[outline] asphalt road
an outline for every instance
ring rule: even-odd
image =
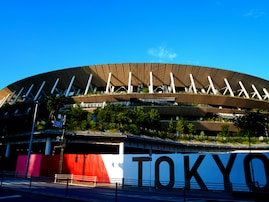
[[[39,202],[43,202],[48,201],[52,202],[61,201],[85,201],[96,202],[111,201],[122,202],[126,201],[130,202],[134,202],[141,201],[139,202],[154,201],[169,201],[170,198],[172,202],[173,201],[184,201],[182,200],[176,200],[175,197],[167,196],[161,196],[157,194],[148,194],[143,192],[131,191],[120,191],[116,194],[113,189],[96,188],[88,190],[82,189],[70,188],[66,194],[62,193],[59,193],[57,189],[49,192],[44,193],[35,191],[31,191],[15,189],[0,189],[0,202],[16,201],[21,202],[21,201],[34,202],[38,201]]]
[[[98,202],[110,201],[121,202],[160,202],[164,201],[179,202],[228,202],[234,202],[257,201],[249,199],[240,200],[233,198],[231,193],[223,192],[211,192],[193,191],[189,191],[184,194],[183,190],[153,190],[129,187],[122,189],[120,186],[117,190],[115,186],[105,187],[85,187],[61,184],[42,182],[31,182],[30,185],[28,180],[13,180],[2,182],[0,188],[0,202],[7,202],[12,201],[19,202],[23,201],[32,202],[43,202],[48,201],[53,202],[64,201],[77,202],[81,201]]]
[[[35,195],[27,193],[23,193],[19,191],[14,190],[10,190],[2,189],[0,191],[0,201],[3,202],[37,202],[35,201],[42,202],[48,202],[46,201],[55,202],[59,202],[59,199],[57,198],[49,197],[49,198],[45,196]]]

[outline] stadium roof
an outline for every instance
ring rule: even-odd
[[[141,93],[137,91],[139,87],[146,87],[150,90],[145,98],[155,98],[157,94],[163,94],[157,97],[171,97],[170,93],[178,96],[178,92],[189,93],[193,95],[195,100],[204,99],[202,95],[207,95],[206,99],[218,101],[218,98],[222,100],[219,104],[225,100],[222,96],[234,97],[229,102],[250,102],[246,100],[252,100],[252,102],[259,102],[259,105],[264,105],[260,103],[266,101],[264,109],[268,109],[269,91],[269,83],[267,80],[242,73],[213,68],[198,66],[175,64],[149,63],[126,63],[122,64],[107,64],[84,66],[59,70],[36,75],[17,81],[0,90],[0,104],[7,102],[16,102],[17,100],[36,99],[43,94],[62,94],[67,97],[80,96],[85,96],[91,91],[99,90],[105,96],[110,96],[111,94],[124,93],[129,94],[130,99],[132,97],[138,98],[142,96],[132,96],[130,94]],[[180,98],[184,100],[184,97],[191,95],[186,95]],[[239,100],[234,98],[243,98]]]

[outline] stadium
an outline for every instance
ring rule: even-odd
[[[62,125],[66,117],[60,115],[59,120],[46,120],[51,127],[40,129],[36,129],[36,123],[42,123],[42,100],[50,96],[59,97],[64,97],[64,102],[61,113],[68,108],[79,105],[84,111],[91,113],[110,104],[114,105],[119,104],[125,109],[134,109],[141,106],[147,112],[153,109],[159,112],[160,118],[157,127],[168,128],[171,122],[174,127],[182,117],[186,123],[191,123],[197,136],[216,136],[223,131],[224,125],[229,133],[236,133],[238,129],[232,121],[235,117],[243,115],[248,111],[260,111],[268,116],[269,102],[269,84],[267,80],[242,73],[220,69],[198,66],[175,64],[149,63],[125,63],[123,64],[110,64],[94,65],[70,68],[35,75],[15,82],[7,86],[0,91],[0,110],[1,122],[0,126],[1,138],[0,146],[1,156],[1,169],[14,170],[23,173],[28,171],[30,155],[40,160],[37,176],[41,175],[50,176],[56,173],[68,173],[95,176],[99,177],[99,181],[109,181],[113,178],[134,177],[132,173],[120,167],[124,162],[126,168],[137,161],[138,169],[142,169],[142,162],[152,161],[151,155],[156,162],[155,167],[160,175],[159,167],[162,161],[167,162],[169,166],[173,166],[174,156],[163,157],[162,154],[184,154],[210,152],[218,153],[249,149],[249,145],[241,146],[228,145],[187,143],[164,138],[158,138],[141,134],[136,135],[120,130],[116,131],[66,130]],[[86,166],[92,164],[105,169],[107,173],[94,172],[95,168]],[[251,149],[268,150],[267,143]],[[138,185],[143,185],[141,172],[138,177]],[[84,168],[78,171],[74,162]],[[173,130],[176,137],[179,131]],[[142,155],[143,157],[135,157],[131,155]],[[128,170],[136,169],[132,165]],[[163,186],[160,180],[158,186]],[[112,168],[111,165],[119,165]],[[32,174],[37,171],[31,170]],[[159,176],[154,177],[159,180]]]
[[[235,115],[243,115],[245,111],[254,109],[267,112],[269,108],[269,82],[263,79],[241,73],[208,67],[174,64],[142,63],[129,63],[124,64],[109,64],[85,66],[65,69],[44,73],[29,77],[13,83],[4,88],[0,92],[0,106],[11,105],[10,111],[1,111],[2,119],[6,116],[15,116],[24,114],[29,112],[33,113],[33,105],[25,109],[19,109],[15,107],[22,103],[34,103],[39,100],[50,95],[60,96],[65,96],[65,105],[71,106],[77,102],[84,109],[91,112],[98,107],[102,107],[107,103],[118,103],[127,108],[131,108],[137,106],[143,106],[144,110],[157,109],[161,118],[160,122],[165,128],[171,119],[175,122],[181,117],[194,125],[196,134],[203,133],[207,135],[215,135],[221,131],[223,125],[227,125],[230,132],[236,132],[237,129],[231,121]],[[19,133],[19,138],[15,135],[6,134],[10,141],[4,140],[2,144],[2,152],[9,156],[11,145],[14,151],[26,151],[29,143],[29,133],[24,135]],[[43,131],[42,137],[49,137],[52,139],[41,138],[36,144],[41,153],[51,154],[53,145],[57,143],[54,136],[61,134],[61,131]],[[107,152],[119,152],[118,144],[125,141],[124,148],[125,152],[135,152],[127,145],[133,145],[132,141],[128,144],[124,139],[121,133],[116,133],[111,136],[105,134],[103,138],[98,136],[91,137],[96,141],[96,139],[109,139],[105,141],[115,140],[116,150],[113,144]],[[171,150],[155,149],[161,152],[170,152],[175,150],[174,145]],[[87,151],[87,146],[79,152],[83,152]],[[96,153],[102,146],[96,146]],[[2,134],[7,133],[2,126]],[[74,152],[74,148],[69,149]],[[102,141],[98,141],[100,145]],[[141,152],[144,152],[141,147]]]

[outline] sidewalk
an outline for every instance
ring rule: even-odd
[[[104,185],[95,187],[71,185],[65,184],[52,183],[44,182],[33,182],[29,183],[29,180],[17,180],[3,181],[0,187],[0,189],[5,189],[14,190],[22,193],[33,194],[37,196],[41,196],[52,197],[55,199],[55,197],[65,201],[82,201],[80,202],[89,201],[141,201],[139,200],[148,201],[173,201],[171,202],[180,201],[190,201],[194,202],[219,201],[223,202],[224,201],[228,202],[241,201],[257,201],[252,199],[251,200],[251,196],[245,197],[244,193],[237,193],[237,196],[234,196],[232,192],[213,191],[209,191],[193,190],[185,191],[182,189],[163,190],[146,187],[141,188],[137,187],[124,187],[109,185],[108,186]]]

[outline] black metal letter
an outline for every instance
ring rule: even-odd
[[[269,162],[268,158],[264,155],[260,153],[256,153],[254,154],[249,154],[245,157],[244,162],[245,177],[246,183],[250,190],[253,191],[269,191]],[[253,168],[251,164],[251,161],[254,159],[260,159],[264,166],[264,168],[266,179],[266,183],[264,187],[259,187],[259,186],[255,180],[253,174],[254,176]]]
[[[140,186],[142,186],[142,182],[143,176],[142,177],[143,165],[142,167],[143,161],[149,161],[151,160],[150,157],[133,157],[133,159],[131,160],[139,162],[138,163],[138,186],[142,187]]]
[[[175,182],[174,169],[174,163],[172,159],[168,157],[164,156],[158,158],[155,163],[155,186],[161,188],[173,188]],[[161,162],[163,162],[163,161],[167,162],[169,165],[169,183],[166,185],[162,185],[160,181],[160,169],[159,167]]]
[[[184,162],[185,180],[185,187],[186,189],[190,189],[190,181],[192,177],[194,177],[202,190],[208,190],[208,189],[201,177],[197,171],[197,170],[202,162],[205,156],[206,155],[200,155],[196,161],[190,171],[189,160],[189,156],[184,156]]]
[[[236,158],[236,154],[234,153],[232,154],[231,154],[227,164],[227,167],[225,168],[218,155],[212,155],[212,156],[214,159],[223,176],[224,184],[224,190],[227,191],[232,191],[232,186],[230,180],[230,173],[233,166],[234,162]]]

